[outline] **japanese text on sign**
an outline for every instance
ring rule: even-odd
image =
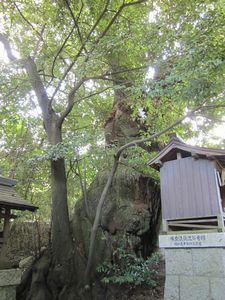
[[[175,246],[184,246],[182,247],[189,246],[201,246],[202,244],[206,239],[206,235],[202,234],[198,234],[200,235],[184,235],[172,236],[171,235],[170,240],[174,245]]]

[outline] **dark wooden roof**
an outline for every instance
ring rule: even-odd
[[[157,169],[159,169],[160,165],[165,162],[167,161],[174,160],[177,158],[177,152],[181,153],[182,157],[194,156],[194,157],[210,159],[214,159],[218,161],[222,167],[225,167],[225,150],[221,149],[208,148],[196,146],[192,146],[185,143],[178,138],[174,137],[172,137],[172,138],[165,148],[161,151],[159,152],[157,156],[152,159],[148,162],[149,165]]]
[[[35,211],[38,207],[34,205],[29,203],[24,200],[14,191],[14,187],[16,183],[16,181],[12,179],[10,179],[0,176],[0,207],[8,207],[12,209],[23,210]]]
[[[8,178],[1,176],[0,177],[0,185],[13,186],[15,186],[17,182],[16,180]]]

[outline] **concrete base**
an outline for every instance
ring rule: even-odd
[[[174,249],[170,249],[165,249],[166,273],[166,278],[164,300],[225,300],[225,248],[186,248]]]
[[[19,283],[20,285],[21,277],[21,270],[19,269],[9,269],[7,270],[0,270],[0,299],[3,300],[16,300],[16,287]]]

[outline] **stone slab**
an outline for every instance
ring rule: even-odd
[[[166,272],[166,275],[193,275],[193,267],[192,254],[192,250],[190,249],[165,249]]]
[[[16,287],[14,286],[9,286],[5,287],[0,287],[0,299],[3,300],[15,300],[16,298]]]
[[[224,300],[225,298],[225,278],[212,278],[210,279],[211,295],[211,300]]]
[[[164,300],[179,300],[179,276],[169,275],[167,276],[166,277],[165,287]]]
[[[179,300],[211,300],[210,293],[210,288],[209,279],[205,277],[195,276],[180,276],[180,296]]]
[[[216,233],[210,233],[188,234],[166,235],[160,235],[159,238],[159,247],[162,248],[198,248],[219,247],[224,247],[225,249],[225,232],[220,233],[214,232]]]
[[[164,299],[165,300],[225,300],[225,249],[219,247],[212,248],[164,248],[166,268],[166,279]]]
[[[8,269],[6,270],[0,270],[0,287],[8,286],[12,286],[20,284],[21,280],[21,270],[19,269]]]
[[[193,265],[193,270],[194,274],[199,276],[216,277],[225,277],[225,265],[224,261],[225,255],[225,250],[222,248],[211,248],[205,249],[200,248],[191,250],[192,251]]]

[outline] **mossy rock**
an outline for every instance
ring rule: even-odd
[[[106,259],[110,259],[114,247],[124,242],[124,236],[127,236],[132,245],[134,251],[141,252],[143,247],[142,242],[144,237],[145,243],[149,243],[151,250],[156,242],[157,232],[159,227],[158,225],[160,214],[160,205],[159,188],[152,178],[136,171],[129,167],[123,165],[119,167],[102,209],[101,220],[96,240],[95,254],[93,268],[93,272],[98,264],[103,262]],[[91,230],[98,202],[109,174],[108,169],[106,171],[99,173],[87,191],[87,198],[90,216],[88,218],[85,211],[85,206],[84,199],[80,199],[76,204],[75,211],[72,222],[72,226],[75,245],[78,250],[80,258],[85,266],[87,260]]]

